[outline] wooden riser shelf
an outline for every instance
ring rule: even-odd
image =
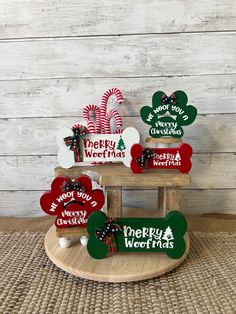
[[[60,167],[55,168],[55,176],[67,176],[73,179],[77,177],[83,172],[90,171],[96,173],[98,183],[106,188],[108,199],[108,216],[115,217],[120,217],[124,216],[122,212],[122,188],[126,187],[139,188],[149,188],[158,189],[158,201],[157,208],[161,211],[163,216],[168,212],[174,210],[180,210],[180,187],[185,187],[190,185],[190,176],[187,174],[183,174],[176,170],[149,170],[145,171],[141,174],[133,174],[130,169],[120,164],[105,164],[103,165],[88,167],[89,166],[73,167],[69,169],[65,169]]]

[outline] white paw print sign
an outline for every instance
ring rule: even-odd
[[[73,166],[76,161],[82,161],[86,163],[99,162],[123,162],[125,166],[130,167],[131,157],[130,151],[132,144],[139,143],[140,139],[139,133],[136,129],[132,127],[127,127],[122,133],[118,134],[84,134],[80,139],[80,160],[75,160],[75,155],[73,149],[69,146],[65,144],[65,138],[72,137],[73,135],[73,131],[67,128],[64,128],[59,131],[57,137],[57,141],[59,148],[58,157],[58,161],[60,165],[64,168],[69,168]]]

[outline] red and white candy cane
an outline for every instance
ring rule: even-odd
[[[110,134],[111,132],[111,126],[110,122],[113,117],[117,128],[113,133],[122,133],[123,130],[121,129],[122,125],[122,120],[117,110],[113,109],[108,112],[107,113],[105,118],[104,121],[103,128],[104,126],[103,133],[106,134]]]
[[[100,111],[99,107],[93,104],[89,104],[83,108],[83,117],[85,120],[87,124],[88,131],[92,134],[101,133],[101,122]],[[91,118],[90,113],[91,111],[95,113],[95,123]]]
[[[110,97],[110,96],[115,95],[118,103],[121,104],[124,100],[121,91],[117,88],[111,88],[104,93],[101,100],[100,113],[101,129],[102,133],[108,134],[109,133],[111,133],[111,130],[109,126],[109,132],[108,131],[108,126],[107,128],[108,123],[108,119],[109,119],[109,124],[110,126],[110,121],[111,117],[114,117],[117,125],[118,119],[119,121],[119,124],[116,126],[120,125],[120,121],[121,121],[121,127],[122,125],[122,121],[120,117],[118,112],[115,110],[114,109],[109,112],[107,112],[107,108],[108,100]],[[119,119],[118,118],[117,115],[119,116]],[[106,124],[106,128],[105,130],[105,126]]]

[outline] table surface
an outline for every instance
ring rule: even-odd
[[[105,163],[107,164],[102,165],[87,167],[89,166],[77,166],[67,169],[60,167],[55,167],[55,176],[63,175],[72,178],[79,176],[81,172],[88,171],[92,172],[97,173],[98,183],[104,186],[115,187],[121,186],[124,187],[160,187],[164,186],[168,187],[175,186],[190,186],[190,175],[180,173],[178,170],[150,169],[145,170],[142,174],[136,174],[132,173],[131,169],[126,167],[122,164],[109,164]]]

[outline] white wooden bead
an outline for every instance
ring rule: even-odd
[[[88,237],[86,236],[81,236],[80,241],[81,245],[83,246],[87,246],[88,241]]]
[[[72,242],[70,238],[62,237],[60,238],[59,239],[59,243],[62,248],[67,248],[71,245],[71,241]]]

